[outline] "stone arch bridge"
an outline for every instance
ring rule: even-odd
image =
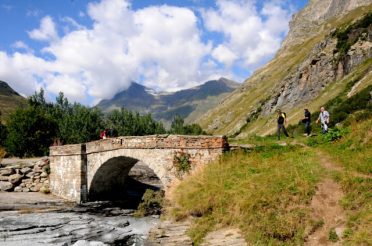
[[[154,171],[162,183],[165,191],[169,188],[174,180],[178,179],[179,175],[175,166],[175,156],[180,155],[186,155],[191,166],[192,170],[199,166],[204,165],[218,158],[223,152],[229,148],[227,140],[224,136],[192,136],[170,135],[154,135],[150,136],[120,137],[107,139],[80,144],[57,146],[50,147],[50,166],[51,170],[50,179],[51,192],[56,195],[72,201],[83,202],[93,200],[103,194],[122,188],[130,169],[139,161],[141,161]]]

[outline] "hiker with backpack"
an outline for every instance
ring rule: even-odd
[[[304,119],[302,121],[305,125],[305,134],[308,138],[309,137],[311,133],[311,129],[310,125],[311,121],[311,114],[309,110],[308,109],[304,109]]]
[[[326,109],[322,106],[320,109],[321,112],[320,113],[318,118],[316,122],[318,124],[319,120],[321,122],[322,132],[324,134],[326,134],[328,132],[328,128],[330,117],[329,112],[325,110]]]
[[[278,140],[280,140],[280,131],[282,130],[286,137],[290,137],[289,136],[286,130],[285,125],[287,123],[286,114],[279,109],[275,112],[277,112],[277,122],[278,126],[277,131]]]

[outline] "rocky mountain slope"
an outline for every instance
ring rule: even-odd
[[[236,90],[226,97],[224,101],[215,108],[209,111],[198,121],[207,131],[217,134],[225,134],[232,136],[244,137],[250,134],[266,135],[275,131],[275,110],[279,108],[287,112],[290,123],[295,124],[303,117],[303,108],[308,107],[313,113],[323,104],[334,97],[348,86],[355,90],[357,85],[359,90],[372,82],[372,25],[371,20],[372,0],[313,0],[301,11],[293,17],[288,35],[281,48],[273,60],[257,71]]]
[[[9,114],[13,111],[14,111],[16,107],[20,106],[25,105],[26,101],[26,99],[25,98],[21,96],[9,86],[6,82],[2,81],[0,81],[0,111],[2,115],[2,120],[6,119]]]
[[[132,83],[128,89],[117,94],[111,100],[103,100],[96,106],[106,112],[123,107],[127,109],[140,112],[142,114],[151,113],[155,119],[160,120],[168,124],[176,114],[178,114],[185,118],[187,122],[192,122],[208,110],[216,106],[220,100],[239,86],[239,84],[230,80],[221,77],[219,80],[211,80],[199,86],[171,93],[159,93],[155,92],[151,89],[136,83]]]

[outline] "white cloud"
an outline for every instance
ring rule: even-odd
[[[12,46],[14,49],[23,50],[29,53],[33,53],[34,51],[26,44],[22,41],[19,40],[15,42],[12,45]]]
[[[27,32],[30,38],[37,41],[43,41],[47,44],[40,50],[42,55],[37,56],[30,52],[9,54],[0,51],[0,79],[7,81],[17,90],[28,95],[41,86],[49,93],[56,94],[62,90],[69,99],[86,103],[112,97],[117,92],[127,88],[131,81],[136,81],[154,89],[171,91],[196,85],[210,79],[215,79],[221,76],[239,77],[231,71],[235,65],[246,66],[254,66],[275,53],[288,26],[289,13],[275,1],[267,2],[259,12],[254,1],[218,1],[216,9],[209,9],[202,12],[204,28],[194,11],[185,7],[175,7],[166,5],[149,7],[133,10],[129,0],[102,0],[101,2],[89,4],[86,15],[79,15],[92,20],[91,27],[83,26],[76,20],[69,17],[58,18],[59,22],[54,22],[51,16],[42,17],[39,28]],[[207,31],[223,33],[224,40],[219,43],[213,40],[202,40],[202,35]],[[14,48],[27,50],[27,45],[21,41],[16,41]],[[58,35],[57,29],[64,30],[63,34]]]
[[[54,21],[53,20],[50,16],[45,16],[41,21],[39,29],[35,29],[29,32],[28,33],[31,39],[33,39],[43,41],[53,41],[59,38],[56,30]]]
[[[230,68],[238,57],[235,53],[230,50],[229,48],[222,44],[221,44],[214,48],[212,52],[212,57],[214,58],[221,63],[223,63],[228,67]]]
[[[217,45],[214,49],[212,53],[215,59],[226,64],[227,66],[231,66],[235,62],[241,62],[240,65],[245,66],[256,66],[264,61],[269,57],[273,55],[280,46],[281,41],[288,28],[288,24],[291,13],[280,5],[280,1],[269,1],[264,4],[262,10],[258,11],[256,6],[256,2],[252,0],[242,1],[244,0],[219,0],[217,3],[217,9],[209,9],[202,12],[203,19],[206,27],[209,31],[219,32],[223,34],[225,38],[223,44]]]

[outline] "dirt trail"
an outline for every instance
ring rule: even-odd
[[[342,245],[342,237],[345,226],[346,216],[342,208],[339,203],[344,195],[342,191],[341,186],[327,176],[317,187],[317,191],[313,198],[310,206],[312,210],[312,214],[313,220],[319,223],[319,225],[324,224],[309,234],[304,245],[306,246],[327,245]],[[318,152],[319,161],[322,166],[328,170],[339,171],[343,171],[342,167],[337,165],[331,161],[328,156],[320,152]],[[330,242],[329,237],[330,231],[334,229],[339,239],[335,242]]]

